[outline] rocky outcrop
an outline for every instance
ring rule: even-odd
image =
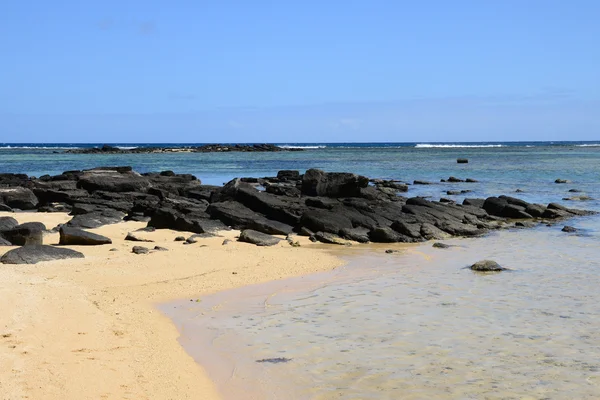
[[[19,193],[40,211],[70,210],[72,217],[65,227],[87,229],[126,220],[147,221],[150,228],[175,230],[204,234],[232,228],[255,231],[270,235],[287,235],[293,232],[325,241],[335,237],[341,242],[348,240],[360,242],[417,242],[434,239],[439,240],[455,236],[477,236],[504,226],[528,227],[541,222],[551,222],[587,213],[552,203],[548,205],[532,204],[510,196],[497,196],[484,199],[466,198],[461,205],[449,199],[437,201],[416,197],[403,197],[410,192],[408,184],[393,180],[373,179],[350,173],[335,173],[311,169],[302,174],[298,171],[285,170],[272,177],[254,178],[235,178],[222,187],[203,185],[195,176],[168,171],[138,174],[129,167],[103,167],[82,171],[68,171],[55,176],[45,176],[35,179],[20,175],[0,176],[0,181],[22,186],[3,188],[5,193]],[[0,233],[15,228],[17,222],[0,218]],[[451,177],[447,181],[460,183],[474,180]],[[443,190],[451,195],[464,194],[466,190]]]
[[[281,147],[271,144],[211,144],[199,146],[175,147],[141,147],[129,149],[130,148],[123,149],[105,144],[101,147],[96,148],[83,148],[66,150],[65,153],[78,154],[131,154],[154,153],[167,153],[190,152],[266,152],[289,151],[302,151],[302,149]]]
[[[0,262],[6,264],[35,264],[39,262],[75,258],[84,258],[83,254],[74,250],[66,248],[61,248],[45,245],[28,245],[11,250],[6,253],[0,258]]]

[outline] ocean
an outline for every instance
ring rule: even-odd
[[[190,304],[188,299],[159,306],[182,331],[181,344],[214,378],[228,399],[600,399],[600,215],[574,218],[558,225],[498,231],[481,238],[447,240],[450,249],[434,249],[430,244],[356,245],[341,252],[348,265],[331,272],[233,290],[204,297],[200,303]],[[407,196],[447,197],[461,202],[463,198],[506,194],[539,203],[557,202],[570,207],[600,211],[600,141],[594,142],[440,143],[340,143],[280,144],[305,148],[302,152],[87,155],[53,153],[78,144],[0,144],[0,172],[18,172],[37,176],[105,165],[131,165],[139,172],[166,170],[194,174],[206,184],[222,184],[232,178],[274,176],[278,170],[318,168],[328,171],[349,171],[375,178],[430,181],[432,185],[410,185]],[[495,274],[477,274],[465,268],[469,263],[490,258],[512,270]],[[476,179],[478,183],[439,183],[450,176]],[[576,233],[561,232],[564,223],[578,228]],[[471,190],[460,195],[447,195],[448,190]],[[457,164],[456,158],[468,158],[469,164]],[[398,249],[399,253],[385,254],[387,248]],[[557,184],[555,179],[565,179],[569,183]]]

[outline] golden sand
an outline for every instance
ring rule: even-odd
[[[193,298],[226,289],[332,269],[343,263],[339,258],[301,238],[302,247],[290,247],[286,241],[267,248],[234,241],[238,231],[221,232],[222,237],[200,238],[197,243],[188,245],[173,241],[175,237],[188,234],[166,230],[151,232],[136,232],[137,236],[152,239],[155,243],[140,243],[124,241],[126,234],[147,225],[139,222],[126,222],[89,230],[110,237],[113,245],[91,246],[68,246],[85,254],[85,258],[38,263],[34,265],[0,265],[0,399],[218,399],[219,395],[201,367],[184,351],[177,341],[179,334],[172,322],[154,308],[154,304],[172,299]],[[21,213],[0,213],[0,216],[12,216],[20,222],[39,221],[45,223],[49,229],[71,218],[65,214]],[[130,252],[134,244],[152,248],[157,245],[170,249],[139,256]],[[58,244],[58,234],[47,234],[44,239],[44,244]],[[0,247],[0,255],[14,247]],[[225,238],[233,239],[228,245],[221,245]]]

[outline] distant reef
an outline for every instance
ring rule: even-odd
[[[198,146],[172,147],[147,147],[121,148],[104,144],[102,147],[70,149],[65,151],[65,153],[76,154],[126,154],[157,153],[208,152],[268,152],[291,151],[302,151],[302,149],[294,148],[287,148],[278,146],[271,144],[210,144]]]

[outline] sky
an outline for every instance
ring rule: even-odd
[[[419,0],[302,0],[277,1],[255,0],[88,0],[2,0],[0,8],[0,142],[290,142],[582,140],[600,140],[600,0]]]

